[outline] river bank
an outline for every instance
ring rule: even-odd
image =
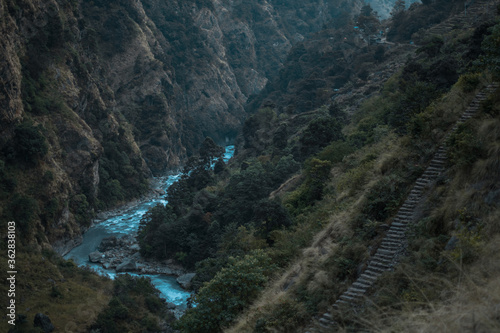
[[[72,248],[64,257],[68,259],[73,259],[76,264],[83,266],[88,266],[103,275],[107,275],[113,278],[118,274],[127,272],[135,275],[149,277],[168,302],[173,304],[178,308],[183,309],[187,308],[187,302],[191,294],[187,289],[194,274],[188,272],[173,260],[156,261],[142,258],[139,253],[140,249],[136,238],[141,219],[148,210],[158,204],[164,204],[168,202],[165,196],[168,188],[181,177],[181,173],[155,178],[151,185],[151,190],[146,196],[109,211],[99,213],[91,226],[83,235],[81,243],[77,246]],[[234,146],[227,146],[224,161],[230,160],[234,152]],[[91,261],[88,255],[92,255]]]

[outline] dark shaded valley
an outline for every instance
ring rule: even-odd
[[[372,6],[357,0],[259,1],[191,0],[186,1],[130,0],[100,1],[0,0],[0,220],[2,249],[9,249],[8,221],[16,221],[17,309],[16,326],[4,321],[0,326],[11,333],[50,331],[45,324],[32,325],[35,313],[49,315],[56,332],[306,332],[407,331],[407,327],[419,327],[422,331],[465,332],[470,325],[486,332],[500,329],[493,305],[500,301],[496,244],[498,237],[500,107],[498,86],[500,50],[499,1],[453,1],[372,1]],[[122,275],[110,280],[61,257],[77,245],[100,213],[119,208],[133,200],[148,200],[153,195],[164,196],[162,203],[149,209],[141,219],[133,241],[142,259],[191,271],[192,306],[178,319],[146,278]],[[158,177],[178,172],[179,177],[164,193],[156,187]],[[385,260],[373,281],[359,281],[373,269],[375,260]],[[223,146],[235,145],[235,156],[225,162]],[[10,292],[8,283],[0,287],[0,300]],[[7,273],[8,257],[2,257],[1,269]],[[398,244],[388,239],[397,227]],[[383,11],[384,21],[373,8]]]

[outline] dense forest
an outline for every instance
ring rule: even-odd
[[[34,313],[48,313],[57,331],[120,332],[274,332],[441,331],[445,332],[494,331],[500,329],[496,305],[500,302],[498,261],[500,174],[500,89],[492,84],[500,79],[500,4],[496,1],[477,0],[466,3],[454,1],[391,2],[391,15],[383,21],[371,5],[356,1],[321,1],[321,16],[315,2],[265,1],[261,4],[202,1],[175,2],[142,1],[140,6],[124,0],[78,2],[43,1],[47,20],[33,37],[20,42],[12,32],[1,44],[6,51],[1,59],[3,95],[13,96],[13,85],[18,84],[19,98],[4,98],[0,142],[0,213],[2,227],[9,221],[17,221],[19,271],[16,326],[0,325],[10,332],[38,332],[45,329],[32,326]],[[196,274],[191,283],[193,305],[179,318],[174,316],[148,279],[122,275],[112,281],[59,256],[89,227],[96,213],[148,193],[151,176],[182,165],[182,175],[166,192],[167,204],[153,207],[142,218],[137,234],[141,257],[157,262],[170,261]],[[438,150],[446,149],[445,169],[429,182],[412,213],[412,221],[391,270],[382,273],[357,307],[331,307],[366,270],[401,208]],[[5,33],[17,25],[22,32],[25,13],[36,15],[35,2],[0,0],[0,17],[9,19],[0,29]],[[235,156],[226,163],[222,158],[227,137],[237,146]],[[477,110],[473,117],[462,118],[472,104]],[[326,312],[332,321],[326,326],[318,320]],[[0,295],[8,295],[8,284],[2,284]],[[128,51],[128,44],[147,53]],[[1,248],[9,244],[2,233]],[[7,272],[6,259],[0,266]]]

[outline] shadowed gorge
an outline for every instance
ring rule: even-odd
[[[358,332],[421,331],[466,332],[470,326],[484,332],[500,329],[495,307],[500,301],[496,244],[498,238],[499,70],[500,1],[496,0],[451,1],[271,0],[245,1],[233,0],[90,0],[0,0],[0,228],[3,272],[16,269],[16,281],[0,284],[0,300],[13,292],[5,304],[15,300],[15,326],[6,319],[0,326],[11,333],[44,331],[106,332]],[[76,260],[61,258],[81,243],[84,236],[88,237]],[[96,273],[111,273],[113,281]]]

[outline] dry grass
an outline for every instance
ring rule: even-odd
[[[436,189],[437,197],[432,195],[427,208],[432,211],[430,222],[439,221],[447,226],[446,230],[451,230],[459,218],[459,211],[465,207],[483,223],[488,237],[481,237],[481,257],[468,266],[460,265],[450,274],[434,274],[412,262],[400,269],[407,270],[406,280],[411,284],[402,294],[395,292],[382,302],[378,293],[373,296],[373,301],[392,305],[388,307],[371,305],[359,316],[349,313],[345,319],[348,324],[337,331],[402,332],[500,332],[500,257],[497,244],[500,237],[488,238],[499,231],[500,210],[483,200],[498,182],[490,177],[500,172],[500,120],[488,118],[478,123],[478,135],[485,144],[488,157],[475,163],[471,170],[457,170],[451,180],[441,184]],[[348,285],[349,280],[341,281],[336,278],[335,266],[327,266],[328,261],[341,256],[346,241],[351,243],[355,235],[350,224],[366,202],[366,194],[383,176],[395,170],[409,168],[408,161],[412,158],[408,138],[399,138],[389,135],[380,141],[345,158],[342,163],[334,166],[328,186],[335,195],[327,197],[317,206],[327,211],[332,208],[324,227],[282,275],[270,283],[257,302],[241,316],[234,326],[225,332],[253,332],[259,318],[268,317],[279,309],[284,300],[296,299],[298,287],[312,294],[321,292],[330,295],[323,300],[328,300],[343,291]],[[467,107],[477,91],[487,84],[487,77],[481,77],[475,91],[465,93],[460,85],[456,84],[448,94],[425,110],[429,128],[430,142],[439,142],[450,127]],[[416,254],[417,262],[443,245],[437,238],[420,241],[423,252]],[[363,258],[362,250],[349,243],[349,249],[362,254],[356,258]],[[382,277],[382,284],[399,283]],[[327,306],[322,304],[318,309],[325,311]],[[432,152],[432,147],[427,147],[428,153]],[[425,163],[423,156],[418,163]]]
[[[418,293],[422,301],[411,301],[401,304],[402,310],[394,310],[394,303],[391,308],[381,307],[373,307],[369,309],[361,316],[350,317],[350,322],[355,324],[358,330],[378,333],[393,332],[429,333],[440,332],[459,333],[464,332],[500,332],[500,255],[497,245],[500,241],[500,235],[490,240],[484,248],[483,256],[471,266],[465,267],[456,264],[460,275],[453,282],[442,276],[434,275],[420,277],[408,278],[413,284],[414,290]],[[434,287],[441,286],[439,292],[440,296],[438,300],[427,299],[427,292],[420,290],[423,282]],[[346,331],[345,327],[339,331]]]
[[[38,254],[22,254],[17,255],[16,264],[18,273],[16,277],[16,313],[27,315],[27,326],[32,327],[33,319],[36,313],[43,313],[49,316],[57,331],[64,332],[86,332],[88,326],[94,322],[98,315],[109,302],[112,285],[112,281],[88,272],[84,272],[75,267],[71,268],[60,269],[48,259]],[[5,332],[10,328],[5,319],[0,324],[0,331]],[[0,291],[2,295],[7,295],[6,285],[2,284]],[[53,295],[53,285],[60,294],[59,296]],[[62,273],[65,269],[66,273]]]

